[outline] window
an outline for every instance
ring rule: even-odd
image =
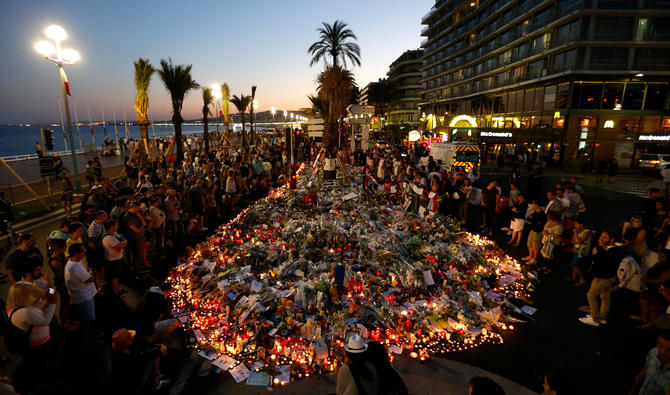
[[[617,109],[621,110],[622,106],[623,89],[624,85],[622,84],[605,84],[603,93],[602,104],[602,109],[607,110]]]
[[[524,105],[522,111],[527,112],[532,112],[533,110],[534,94],[535,91],[532,89],[530,89],[525,91],[524,101]]]
[[[574,97],[576,101],[574,108],[589,109],[599,109],[600,107],[602,96],[602,92],[603,88],[601,84],[575,84],[575,92]]]
[[[631,36],[633,31],[633,17],[596,17],[595,22],[593,40],[610,41],[631,40]]]
[[[555,84],[551,86],[547,86],[545,90],[544,101],[543,111],[553,111],[555,106],[556,98],[556,92],[557,88]]]
[[[564,69],[568,70],[570,69],[574,69],[574,68],[576,64],[577,51],[574,49],[564,53],[565,55]]]
[[[517,99],[516,93],[510,93],[509,96],[508,107],[507,112],[515,112],[517,111],[516,106],[516,97]]]
[[[591,49],[591,56],[589,66],[590,69],[613,70],[622,70],[627,68],[628,48],[622,47],[596,47]]]
[[[556,72],[561,71],[562,71],[564,62],[565,60],[565,54],[563,53],[559,53],[554,56],[554,63],[552,71]]]
[[[645,88],[643,83],[630,83],[626,84],[623,102],[623,110],[641,110],[644,96],[644,92]]]
[[[559,85],[558,86],[556,98],[556,109],[566,109],[568,104],[569,93],[570,87],[568,83]]]
[[[529,64],[529,77],[532,78],[537,78],[541,77],[543,73],[543,69],[545,68],[545,59],[542,59],[537,61]]]
[[[638,41],[645,41],[647,38],[647,33],[649,25],[649,19],[645,18],[639,18],[638,23],[635,40]]]
[[[667,84],[648,84],[644,107],[645,110],[661,110],[668,108],[663,104],[667,102],[668,86]]]
[[[542,111],[542,105],[544,97],[544,89],[542,86],[541,88],[537,88],[535,89],[533,107],[533,111]]]
[[[670,51],[666,48],[636,48],[634,58],[634,68],[640,70],[666,70],[670,68]]]

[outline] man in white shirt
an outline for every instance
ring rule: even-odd
[[[105,225],[107,232],[103,237],[102,242],[102,246],[104,250],[104,273],[105,281],[110,284],[114,293],[118,295],[126,293],[126,291],[119,288],[119,278],[125,262],[124,257],[124,250],[127,245],[127,240],[122,239],[118,234],[118,221],[111,219]]]
[[[161,201],[160,196],[152,196],[150,200],[151,204],[149,211],[153,241],[153,252],[155,256],[164,247],[164,234],[166,214],[160,209]]]
[[[97,292],[93,276],[87,270],[82,261],[86,254],[86,250],[83,244],[75,243],[69,247],[68,252],[70,257],[65,267],[64,274],[66,285],[72,301],[78,313],[81,325],[82,335],[82,341],[86,347],[90,342],[91,334],[91,322],[96,320],[94,298]]]

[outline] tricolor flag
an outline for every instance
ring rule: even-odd
[[[65,89],[68,96],[71,96],[69,82],[65,73],[64,71],[62,74],[63,76]]]

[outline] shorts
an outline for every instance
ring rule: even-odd
[[[96,319],[94,299],[90,299],[86,301],[81,303],[75,304],[74,305],[79,315],[80,321],[93,321]]]
[[[582,268],[583,266],[584,261],[584,257],[579,256],[577,253],[573,253],[572,263],[571,261],[572,268],[573,267]]]
[[[119,278],[125,264],[125,260],[123,259],[112,261],[105,261],[104,266],[104,271],[105,279],[108,280],[115,279]]]
[[[541,232],[531,231],[528,237],[527,243],[527,247],[531,249],[538,250],[540,250],[541,246],[542,234]]]
[[[510,229],[513,231],[523,231],[525,223],[525,221],[524,219],[520,219],[516,218],[511,220]]]

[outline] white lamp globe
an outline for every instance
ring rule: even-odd
[[[55,49],[53,45],[50,42],[46,41],[40,41],[35,44],[35,50],[39,53],[47,57],[53,54]]]
[[[45,33],[50,39],[57,41],[62,41],[66,39],[67,38],[67,34],[65,30],[61,27],[57,25],[51,25],[46,28]]]
[[[65,49],[62,54],[63,60],[64,60],[69,63],[73,63],[77,62],[81,58],[79,54],[76,50],[72,49]]]

